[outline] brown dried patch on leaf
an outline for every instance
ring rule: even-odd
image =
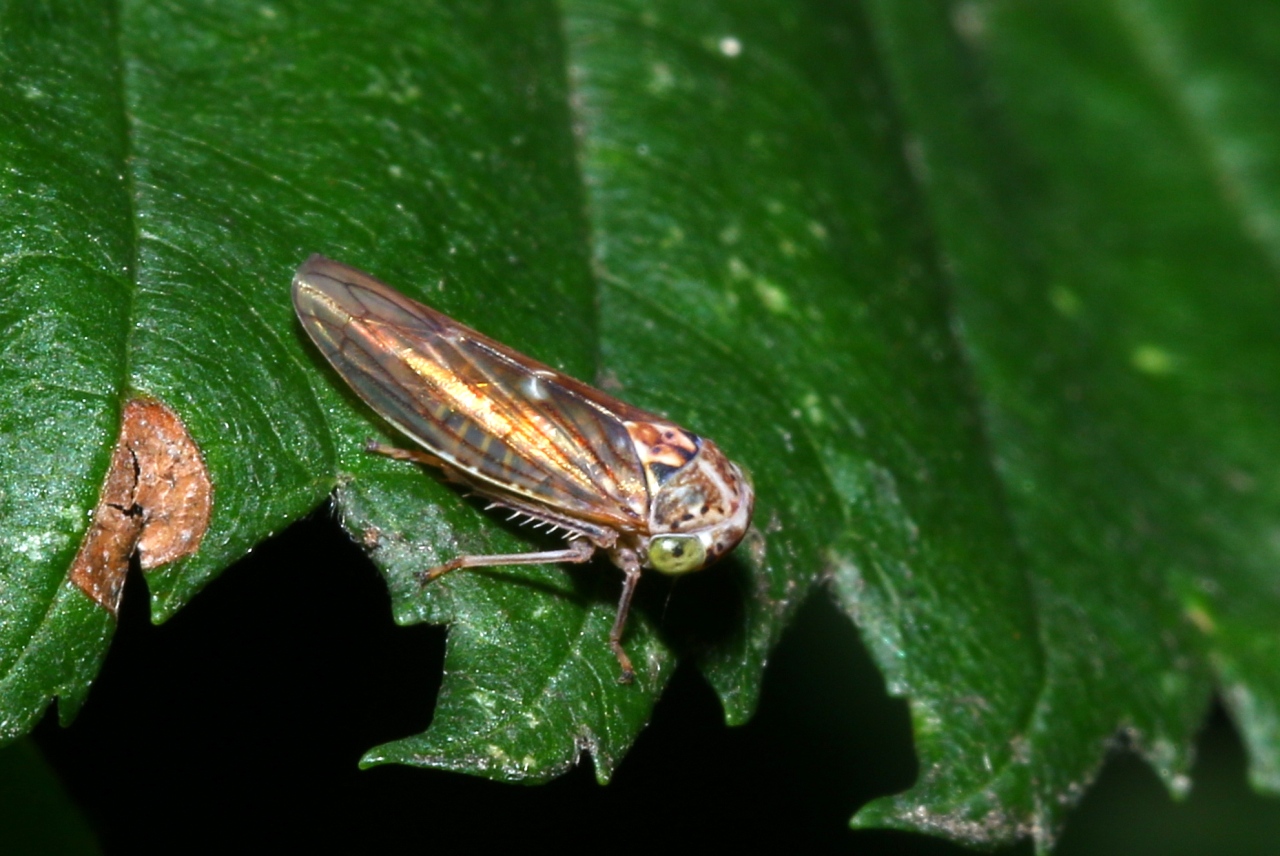
[[[93,522],[70,569],[70,580],[103,607],[116,613],[130,558],[137,551],[143,571],[151,569],[195,552],[207,529],[212,505],[212,489],[201,453],[177,415],[162,403],[149,399],[133,399],[123,410],[121,430]]]
[[[127,441],[136,461],[138,475],[136,501],[146,520],[137,546],[143,571],[163,565],[195,552],[208,528],[212,505],[212,488],[201,453],[177,415],[158,401],[136,400],[127,405],[122,437],[129,433]]]
[[[113,613],[117,612],[130,557],[134,552],[143,527],[143,517],[133,508],[137,477],[133,457],[123,443],[118,441],[93,520],[69,572],[70,581],[96,602]]]
[[[361,542],[366,550],[373,551],[380,547],[382,542],[382,534],[379,528],[371,525],[364,530],[361,536]]]

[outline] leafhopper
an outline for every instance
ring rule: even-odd
[[[621,668],[620,682],[629,683],[635,674],[622,642],[628,611],[643,569],[676,576],[702,569],[732,550],[750,527],[754,498],[751,480],[714,443],[655,414],[633,407],[497,342],[345,264],[315,254],[299,267],[293,282],[293,302],[303,328],[336,371],[371,408],[422,448],[413,451],[372,445],[370,450],[440,469],[445,478],[489,500],[491,508],[509,509],[516,519],[563,534],[568,543],[561,549],[502,555],[463,555],[418,574],[424,584],[460,568],[542,563],[584,563],[602,551],[625,575],[609,644]]]

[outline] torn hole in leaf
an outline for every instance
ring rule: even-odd
[[[139,397],[128,402],[123,411],[121,429],[92,523],[68,574],[72,583],[110,612],[117,613],[130,559],[136,552],[144,572],[195,552],[208,527],[212,504],[212,489],[202,455],[178,415],[159,401]]]

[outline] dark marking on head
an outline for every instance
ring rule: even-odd
[[[661,485],[666,483],[670,478],[679,468],[655,460],[648,465],[649,470],[652,474],[657,484]]]

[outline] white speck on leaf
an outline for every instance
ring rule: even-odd
[[[733,36],[726,36],[721,38],[718,44],[719,49],[722,54],[727,57],[734,58],[741,54],[743,47],[739,39]]]

